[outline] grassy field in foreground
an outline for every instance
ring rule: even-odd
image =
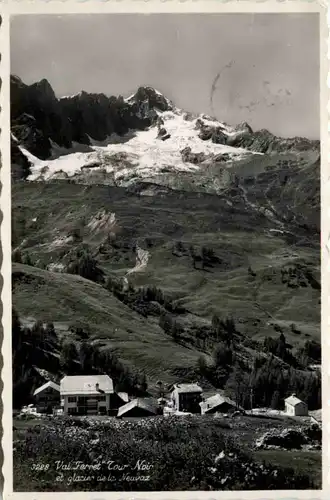
[[[119,490],[123,491],[210,490],[316,489],[321,487],[321,452],[295,452],[278,450],[258,452],[253,450],[254,440],[272,427],[282,428],[295,426],[293,421],[244,417],[249,439],[244,438],[242,447],[242,428],[243,418],[229,420],[197,416],[192,418],[158,417],[146,419],[127,420],[107,419],[102,421],[62,419],[25,423],[14,420],[14,482],[16,491],[92,491]],[[75,472],[80,475],[89,476],[86,480],[75,481],[73,470],[56,470],[56,460],[68,464],[76,459],[85,464],[100,464],[95,473]],[[111,469],[111,480],[106,465],[110,459],[117,465],[127,467],[121,470]],[[139,461],[149,464],[149,469],[137,472],[135,465]],[[49,465],[47,470],[36,467],[36,463]],[[123,470],[130,475],[131,480],[123,479]],[[54,481],[61,473],[62,479]],[[136,480],[137,474],[144,477]]]

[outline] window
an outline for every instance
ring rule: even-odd
[[[68,399],[68,403],[75,403],[77,400],[76,396],[69,396]]]
[[[104,395],[100,396],[99,397],[99,401],[106,401],[106,396]]]

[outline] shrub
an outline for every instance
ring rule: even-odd
[[[28,485],[30,491],[124,491],[228,490],[295,489],[307,489],[313,486],[308,477],[296,474],[293,470],[255,462],[250,456],[242,452],[226,434],[226,426],[219,425],[213,420],[190,417],[183,419],[175,417],[156,417],[131,421],[119,421],[115,419],[100,422],[85,420],[79,423],[72,419],[57,419],[41,427],[37,430],[31,427],[22,440],[17,443],[14,453],[14,472],[15,490],[26,491]],[[57,459],[67,464],[71,461],[79,460],[86,464],[101,464],[97,473],[82,473],[90,478],[83,482],[68,482],[68,478],[73,475],[72,471],[63,471],[63,481],[57,483],[53,465]],[[127,465],[130,476],[149,476],[147,481],[122,481],[123,471],[111,471],[112,481],[105,480],[109,475],[107,464],[108,459],[119,465]],[[38,456],[38,462],[51,465],[48,471],[31,472],[31,467],[35,460]],[[134,468],[139,460],[151,465],[149,470],[137,472]],[[103,476],[104,480],[97,480]]]

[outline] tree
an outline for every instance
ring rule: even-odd
[[[12,343],[13,357],[17,351],[19,351],[22,345],[22,330],[21,325],[18,314],[15,308],[12,308]]]
[[[220,317],[217,315],[215,313],[212,317],[212,326],[214,330],[218,330],[219,327],[221,323]]]
[[[253,277],[256,277],[256,271],[255,273],[250,265],[248,268],[248,274]]]
[[[23,259],[22,258],[22,254],[20,249],[18,248],[12,252],[12,262],[21,263],[22,263]]]
[[[165,332],[166,333],[172,334],[172,330],[174,322],[174,320],[170,313],[162,313],[160,316],[159,321],[159,325]]]
[[[183,331],[182,332],[182,328],[177,321],[173,321],[172,324],[171,328],[171,332],[172,338],[176,341],[179,339]]]
[[[146,393],[148,388],[147,378],[145,373],[143,373],[140,378],[140,380],[139,384],[143,393]]]
[[[29,254],[30,253],[25,253],[23,257],[22,258],[22,263],[29,266],[33,266],[33,263],[31,258]]]
[[[77,369],[78,352],[75,343],[68,341],[64,341],[61,347],[60,360],[60,366],[64,373],[69,374],[74,374]]]
[[[319,342],[312,340],[306,340],[302,350],[302,354],[303,354],[308,358],[313,361],[315,361],[319,363],[321,362],[321,345]]]
[[[54,325],[52,322],[47,322],[44,330],[45,332],[45,336],[51,341],[56,342],[57,340],[57,336]]]
[[[216,348],[213,353],[213,355],[214,363],[215,367],[224,367],[231,366],[233,358],[233,353],[231,349],[222,342]]]
[[[200,375],[201,376],[205,376],[207,372],[207,364],[204,356],[200,355],[197,361],[197,368]]]
[[[214,250],[212,248],[208,248],[204,246],[203,246],[201,250],[202,265],[204,269],[205,266],[210,266],[211,264],[217,260]]]
[[[177,255],[177,254],[181,255],[185,252],[185,248],[182,242],[180,241],[176,241],[174,244],[172,253],[174,254],[172,255]]]
[[[133,389],[135,393],[136,389],[136,388],[133,383],[133,377],[129,369],[123,367],[123,368],[119,375],[116,386],[116,391],[119,392],[123,391],[126,392],[132,392],[132,388]]]
[[[98,266],[97,260],[93,258],[90,254],[88,250],[84,249],[76,252],[78,253],[73,257],[73,259],[68,265],[66,271],[67,273],[80,275],[86,279],[96,282],[104,283],[104,273]]]
[[[156,383],[157,387],[158,385],[159,392],[159,396],[161,399],[164,395],[163,382],[160,380],[159,379]]]
[[[279,391],[277,390],[273,393],[271,401],[271,408],[275,410],[278,409],[280,409],[281,403],[281,396]]]
[[[80,344],[79,351],[79,356],[81,368],[81,371],[85,374],[91,373],[93,370],[93,361],[94,351],[93,346],[91,346],[88,342],[84,341]]]
[[[45,331],[42,320],[37,320],[33,325],[30,330],[31,332],[31,336],[33,340],[34,345],[38,345],[38,346],[43,348],[48,342],[48,340],[45,335]]]
[[[90,332],[89,325],[87,324],[83,326],[77,326],[73,325],[70,327],[70,331],[80,338],[82,340],[87,340],[90,336],[91,335]]]
[[[196,253],[194,248],[193,245],[190,245],[189,249],[189,253],[192,259],[194,269],[195,267],[196,269]]]
[[[233,370],[228,379],[226,384],[225,389],[234,399],[237,407],[244,407],[249,401],[250,391],[248,375],[242,371],[238,365],[236,365]]]

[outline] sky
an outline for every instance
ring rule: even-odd
[[[320,135],[319,98],[319,15],[311,13],[267,14],[102,14],[61,15],[29,15],[13,16],[11,23],[11,73],[18,75],[27,85],[46,77],[58,97],[75,94],[82,90],[89,92],[128,96],[142,85],[154,86],[181,108],[195,113],[207,113],[232,126],[246,120],[254,130],[265,128],[280,136],[303,136],[318,140]]]

